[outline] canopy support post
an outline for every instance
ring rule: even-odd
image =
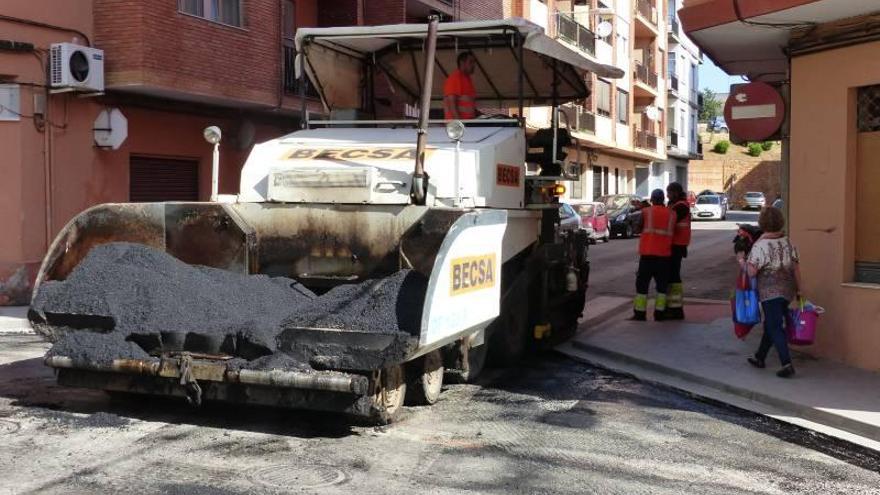
[[[438,16],[430,16],[426,44],[426,57],[424,67],[424,74],[419,111],[418,135],[416,149],[416,160],[412,186],[412,196],[414,204],[425,205],[427,193],[428,178],[424,171],[425,149],[427,144],[428,124],[432,92],[433,74],[439,20]]]

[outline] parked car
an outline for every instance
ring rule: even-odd
[[[560,203],[559,213],[560,215],[560,231],[566,231],[584,229],[581,217],[569,203]],[[589,230],[587,234],[590,234]]]
[[[584,227],[593,230],[590,237],[593,243],[601,239],[608,243],[610,236],[610,231],[608,217],[604,203],[598,202],[586,203],[572,205],[580,216]]]
[[[642,199],[638,196],[627,194],[618,194],[599,197],[599,201],[605,205],[610,225],[610,232],[611,236],[621,236],[625,238],[641,233],[642,203]]]
[[[709,131],[718,132],[729,133],[729,129],[727,125],[723,116],[717,116],[710,120],[707,127]]]
[[[726,220],[727,206],[723,203],[722,198],[718,195],[698,195],[694,211],[694,217],[698,219],[713,219]]]
[[[706,189],[700,192],[698,196],[709,195],[716,195],[721,197],[723,203],[727,208],[729,201],[727,194]]]
[[[764,207],[766,203],[766,199],[763,192],[746,192],[744,196],[744,209],[752,209],[750,208],[760,209]]]

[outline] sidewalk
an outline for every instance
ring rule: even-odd
[[[556,349],[574,358],[612,370],[631,374],[642,380],[664,384],[696,395],[723,402],[880,451],[880,374],[849,367],[841,364],[800,354],[793,348],[797,374],[790,380],[774,376],[779,364],[775,350],[771,350],[766,369],[754,369],[744,359],[756,350],[763,330],[756,326],[744,342],[736,339],[730,321],[730,310],[728,302],[690,301],[686,306],[687,320],[683,322],[634,322],[626,320],[631,315],[630,300],[621,297],[601,296],[588,302],[585,313],[593,317],[581,324],[581,332],[572,340]]]
[[[28,306],[0,306],[0,334],[32,334],[34,333],[27,319]]]

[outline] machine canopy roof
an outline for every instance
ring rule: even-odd
[[[559,103],[589,96],[589,89],[585,83],[585,77],[589,71],[606,78],[621,78],[624,74],[621,69],[596,62],[546,35],[543,28],[523,19],[512,18],[503,20],[440,23],[438,33],[432,93],[433,100],[441,100],[443,83],[448,75],[455,69],[458,54],[466,50],[474,52],[478,62],[473,78],[478,100],[489,106],[507,107],[516,106],[519,100],[519,81],[518,72],[520,53],[517,43],[521,39],[524,74],[522,89],[525,106],[545,106],[550,104],[553,94],[554,70],[557,74]],[[428,24],[404,24],[400,25],[298,29],[296,37],[296,71],[299,78],[304,70],[330,109],[360,108],[365,78],[370,66],[374,67],[377,84],[387,80],[396,96],[416,102],[421,91],[425,55],[423,48],[428,29]]]

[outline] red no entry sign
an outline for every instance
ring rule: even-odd
[[[784,104],[782,98],[775,88],[763,82],[752,82],[746,84],[734,85],[724,107],[725,120],[732,134],[745,141],[761,141],[772,137],[780,127],[784,118]]]

